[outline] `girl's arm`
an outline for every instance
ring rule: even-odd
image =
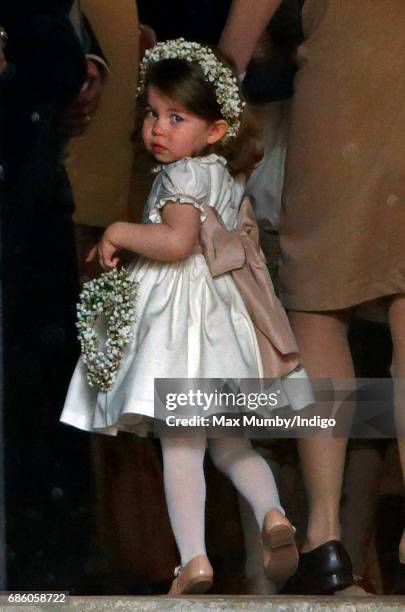
[[[233,0],[228,17],[219,42],[219,48],[229,57],[234,61],[238,74],[244,73],[250,61],[259,39],[263,33],[272,17],[283,0]]]
[[[162,210],[162,224],[145,224],[118,222],[111,225],[106,229],[99,243],[91,250],[87,259],[89,261],[98,254],[101,266],[107,270],[112,269],[117,265],[119,260],[117,253],[122,249],[134,252],[148,258],[167,262],[171,262],[183,259],[190,255],[198,240],[200,225],[200,212],[193,205],[179,204],[168,202]]]

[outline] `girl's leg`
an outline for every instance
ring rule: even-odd
[[[308,495],[309,511],[307,537],[302,548],[303,553],[309,551],[331,540],[340,539],[339,509],[347,440],[340,438],[301,438],[298,443],[302,470]],[[303,359],[304,366],[312,378],[354,378],[354,370],[348,343],[345,317],[344,313],[326,313],[290,312],[289,316]]]
[[[405,295],[396,295],[392,300],[389,307],[389,320],[393,344],[392,376],[394,377],[394,404],[395,416],[398,432],[398,442],[401,466],[404,479],[405,477]],[[405,529],[400,542],[399,554],[400,562],[405,564]]]
[[[268,464],[263,457],[253,450],[250,440],[243,438],[231,438],[209,439],[208,444],[209,452],[213,462],[219,469],[229,477],[238,491],[251,505],[260,530],[262,528],[265,515],[271,509],[276,509],[284,514],[273,475]]]
[[[220,439],[210,439],[208,443],[211,457],[215,465],[230,478],[238,491],[250,504],[262,535],[264,572],[266,576],[271,582],[279,587],[296,571],[298,560],[298,555],[292,526],[284,515],[284,511],[281,506],[275,481],[269,466],[262,456],[253,450],[250,441],[245,438],[224,438]]]
[[[205,511],[206,489],[203,465],[206,445],[205,435],[199,437],[189,436],[184,438],[176,437],[161,438],[163,461],[163,478],[169,516],[175,539],[180,553],[181,563],[183,567],[192,559],[198,555],[206,555],[205,540]]]

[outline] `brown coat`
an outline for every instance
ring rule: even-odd
[[[306,0],[303,15],[305,40],[299,49],[300,68],[296,77],[280,232],[282,254],[280,272],[281,297],[287,309],[319,311],[341,309],[383,296],[405,292],[405,2],[401,0]]]

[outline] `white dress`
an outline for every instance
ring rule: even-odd
[[[185,259],[171,264],[141,257],[130,267],[131,277],[139,283],[133,341],[127,347],[115,382],[109,393],[99,392],[87,384],[85,365],[80,358],[73,375],[60,421],[85,430],[115,435],[120,430],[146,435],[151,429],[154,412],[154,378],[222,378],[226,379],[257,378],[262,377],[262,364],[254,328],[242,298],[230,274],[212,278],[203,254],[192,254]],[[205,220],[204,207],[211,206],[217,210],[227,229],[233,230],[244,191],[244,184],[231,176],[226,167],[226,160],[214,154],[205,157],[188,158],[160,167],[146,204],[143,222],[162,223],[161,209],[167,201],[190,203],[201,211],[201,222]]]

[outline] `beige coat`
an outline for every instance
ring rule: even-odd
[[[280,230],[282,255],[280,273],[281,298],[288,309],[315,311],[341,309],[386,295],[405,292],[405,2],[401,0],[306,0],[303,15],[305,40],[299,50],[300,68],[297,75],[286,167],[286,176]]]

